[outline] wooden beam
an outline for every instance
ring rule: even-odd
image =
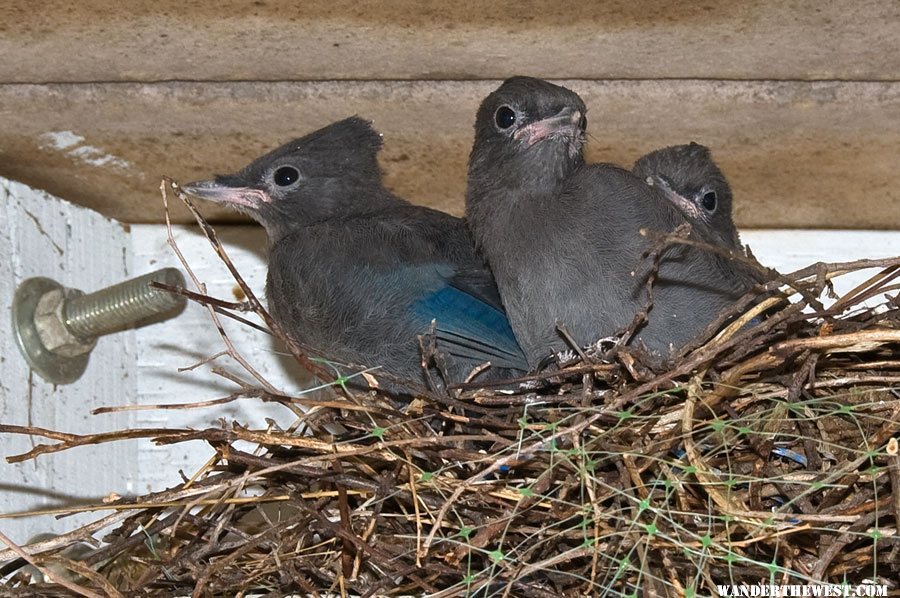
[[[0,85],[0,173],[128,222],[161,222],[158,180],[164,173],[185,182],[233,170],[285,141],[354,113],[371,119],[386,138],[382,161],[387,183],[405,198],[459,214],[462,210],[467,158],[471,143],[474,114],[480,99],[497,85],[496,81],[383,82],[86,84]],[[736,191],[735,220],[743,227],[900,228],[900,83],[878,82],[562,81],[583,96],[589,108],[589,158],[629,165],[644,152],[664,145],[696,141],[710,146]],[[234,218],[231,214],[208,209],[213,218]]]
[[[445,0],[402,0],[362,3],[352,0],[307,0],[301,3],[233,0],[200,1],[160,0],[109,1],[8,0],[0,5],[0,82],[31,83],[190,80],[198,81],[287,80],[501,79],[518,72],[549,78],[610,79],[684,78],[814,80],[900,80],[900,52],[897,45],[900,5],[894,0],[724,0],[705,2],[521,0],[513,5],[494,2],[449,2]]]

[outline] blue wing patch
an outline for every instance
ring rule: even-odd
[[[494,367],[528,370],[527,362],[516,340],[507,318],[503,312],[474,296],[452,286],[443,286],[412,305],[417,316],[427,322],[436,321],[436,334],[439,347],[451,355],[480,362],[490,361]]]

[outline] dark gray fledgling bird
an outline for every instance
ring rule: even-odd
[[[476,380],[509,378],[528,367],[506,319],[493,278],[475,248],[463,221],[442,212],[410,204],[384,189],[376,157],[383,141],[366,120],[353,116],[290,142],[257,159],[238,172],[183,187],[187,193],[243,211],[265,227],[269,239],[267,293],[270,313],[291,337],[330,358],[363,365],[380,366],[389,373],[420,384],[424,381],[417,335],[427,334],[434,319],[438,349],[447,356],[447,366],[453,381],[459,381],[477,365],[489,361],[493,366]]]
[[[638,159],[631,170],[649,184],[655,186],[686,215],[693,227],[702,229],[720,245],[739,252],[744,250],[732,218],[732,192],[726,178],[712,158],[710,150],[705,146],[692,142],[688,144],[672,146],[656,150]]]
[[[571,349],[557,331],[557,322],[564,324],[576,343],[585,346],[627,328],[648,301],[646,283],[653,270],[651,262],[642,258],[655,242],[639,233],[642,228],[667,233],[686,222],[686,216],[657,190],[627,170],[607,164],[585,165],[582,154],[586,123],[584,103],[575,92],[540,80],[517,76],[505,82],[482,102],[475,119],[475,141],[469,160],[466,217],[475,238],[494,274],[512,326],[530,364],[535,367],[547,354]],[[723,309],[748,289],[753,280],[724,257],[680,244],[666,250],[654,286],[649,320],[638,330],[636,340],[663,359],[695,337]]]

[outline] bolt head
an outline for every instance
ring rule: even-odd
[[[89,359],[89,353],[83,353],[71,357],[50,351],[46,348],[35,323],[37,306],[43,296],[52,291],[66,292],[64,288],[58,283],[49,278],[37,277],[24,280],[16,290],[11,311],[14,335],[21,352],[33,371],[44,379],[54,384],[67,384],[77,381],[85,370]],[[49,309],[49,303],[44,309]]]
[[[74,336],[65,325],[64,314],[64,307],[66,300],[81,294],[80,292],[72,289],[56,289],[46,293],[39,299],[35,310],[34,323],[42,343],[47,350],[53,353],[67,357],[73,357],[89,353],[96,343],[96,339],[86,342]]]

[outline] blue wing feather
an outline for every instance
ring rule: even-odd
[[[439,346],[451,355],[480,362],[490,361],[494,367],[512,368],[524,370],[528,369],[527,361],[518,345],[505,313],[477,297],[453,286],[448,283],[413,304],[416,316],[428,322],[436,320],[436,334]]]

